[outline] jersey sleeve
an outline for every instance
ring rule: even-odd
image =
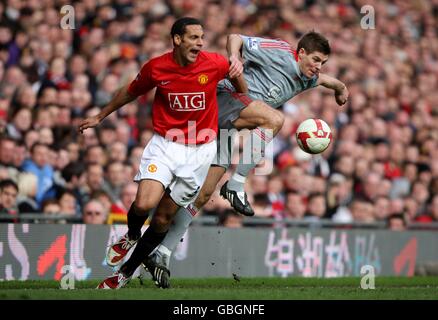
[[[220,54],[214,53],[214,58],[218,66],[219,70],[219,76],[218,80],[220,80],[224,79],[227,75],[229,71],[229,63],[227,59],[223,56]]]
[[[155,87],[155,84],[152,78],[152,66],[150,61],[143,65],[143,66],[137,76],[130,84],[128,88],[128,93],[133,96],[137,97],[141,95],[145,94],[153,88]]]
[[[242,51],[242,55],[245,60],[254,63],[261,65],[272,64],[272,63],[276,64],[285,59],[283,58],[292,54],[292,50],[290,46],[287,42],[283,41],[276,40],[257,37],[251,37],[240,35],[243,41]]]

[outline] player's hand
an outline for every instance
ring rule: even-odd
[[[229,58],[230,65],[229,72],[229,78],[233,79],[238,77],[242,74],[243,70],[243,65],[238,56],[234,55],[231,55]]]
[[[348,89],[344,86],[344,88],[340,91],[335,91],[335,97],[337,104],[341,106],[345,104],[347,102],[349,95]]]
[[[97,126],[100,122],[101,121],[99,117],[98,116],[94,116],[85,119],[81,121],[78,127],[78,131],[81,133],[88,128],[92,128]]]

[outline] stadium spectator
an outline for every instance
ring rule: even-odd
[[[103,205],[105,213],[106,212],[110,214],[113,201],[110,195],[106,192],[102,190],[98,190],[100,191],[95,191],[92,193],[90,198],[96,200],[97,200]]]
[[[388,217],[390,214],[390,201],[387,197],[383,196],[380,196],[374,200],[374,216],[377,221],[385,221]]]
[[[388,229],[394,231],[402,231],[406,230],[406,222],[404,217],[403,214],[393,214],[389,216],[387,220],[388,225]]]
[[[431,202],[429,211],[431,216],[433,220],[434,221],[438,221],[438,194],[435,194]]]
[[[53,199],[48,199],[44,201],[42,205],[42,210],[43,214],[52,215],[58,214],[61,213],[61,208],[57,200]]]
[[[66,190],[61,191],[58,197],[58,202],[60,206],[60,211],[62,214],[69,215],[73,217],[77,214],[78,210],[78,204],[75,195],[72,190],[64,189]]]
[[[308,221],[317,221],[323,218],[326,212],[326,200],[323,194],[319,193],[314,193],[309,195],[308,200],[307,209],[305,214],[304,219]]]
[[[13,166],[16,168],[21,168],[26,158],[28,153],[26,147],[22,141],[18,141],[15,146],[13,154]],[[1,164],[0,166],[1,168]]]
[[[354,221],[362,223],[367,223],[375,221],[374,208],[371,202],[364,198],[360,198],[358,197],[353,200],[349,208]]]
[[[30,150],[31,158],[25,160],[22,167],[22,171],[33,173],[37,177],[38,181],[38,185],[36,197],[36,200],[39,207],[46,196],[50,198],[49,194],[54,184],[54,171],[53,167],[49,163],[49,154],[50,148],[46,145],[38,142],[33,144]]]
[[[286,198],[285,208],[284,213],[284,217],[287,218],[296,219],[298,220],[303,218],[305,214],[306,210],[306,204],[303,198],[299,193],[295,192],[288,192]]]
[[[252,200],[253,204],[254,214],[255,217],[262,217],[266,218],[270,217],[274,217],[273,214],[272,206],[270,202],[270,200],[267,194],[265,193],[258,193],[253,196]]]
[[[121,192],[126,180],[125,176],[126,174],[126,170],[124,170],[124,166],[122,162],[114,161],[116,162],[110,162],[106,169],[107,174],[108,190],[113,203],[120,199]]]
[[[228,228],[239,228],[243,227],[243,223],[244,217],[233,210],[229,209],[220,214],[219,219],[219,225]]]
[[[13,180],[9,179],[5,179],[0,181],[0,213],[9,215],[12,219],[6,218],[8,219],[0,219],[0,222],[5,222],[9,223],[18,221],[18,210],[16,201],[18,193],[18,186]]]
[[[137,184],[133,182],[128,182],[130,183],[125,184],[121,191],[120,201],[116,201],[118,202],[112,204],[110,212],[113,213],[121,214],[125,214],[126,215],[132,202],[136,199],[135,198],[137,191],[138,186]]]
[[[438,196],[436,193],[432,198],[429,205],[428,206],[427,212],[425,213],[420,214],[415,217],[415,222],[426,223],[437,222],[438,220]]]
[[[82,215],[83,215],[83,222],[87,224],[105,224],[108,216],[108,213],[103,205],[100,201],[93,199],[91,200],[85,204]]]
[[[329,183],[327,188],[326,197],[327,209],[324,217],[330,218],[334,221],[339,222],[351,222],[352,218],[349,211],[347,207],[352,197],[351,192],[349,188],[349,184],[346,178],[342,174],[338,173],[333,173],[329,178]]]
[[[55,199],[48,199],[43,201],[42,206],[42,211],[44,216],[49,217],[49,216],[55,218],[53,219],[49,219],[43,220],[47,223],[52,223],[63,224],[67,223],[67,219],[61,219],[57,216],[61,214],[62,214],[61,209],[59,202]]]
[[[104,146],[98,145],[92,145],[87,148],[85,152],[85,156],[84,159],[87,164],[98,164],[103,167],[105,166],[108,161],[107,156],[103,147]]]
[[[26,131],[30,129],[32,125],[32,112],[30,108],[17,108],[15,112],[12,116],[12,121],[7,124],[6,129],[7,134],[14,139],[19,140],[23,138]]]
[[[26,172],[22,172],[24,173],[19,174],[17,183],[19,192],[17,199],[17,203],[18,209],[20,213],[35,213],[39,212],[39,206],[35,199],[37,192],[38,184],[38,180],[36,176],[32,173]]]
[[[87,166],[86,173],[86,185],[81,189],[82,196],[86,198],[83,202],[89,201],[86,199],[90,199],[92,193],[96,191],[102,190],[109,193],[109,191],[107,183],[104,179],[104,171],[102,166],[96,163],[92,163]]]
[[[101,124],[103,125],[99,128],[98,133],[99,140],[104,147],[107,148],[110,144],[116,140],[116,127],[113,123],[108,120],[106,120]]]
[[[0,179],[11,179],[17,181],[19,170],[15,167],[14,162],[14,157],[16,146],[15,140],[11,138],[3,135],[0,139]]]
[[[122,163],[126,161],[128,153],[127,152],[127,144],[121,143],[123,142],[116,141],[109,145],[108,154],[109,162],[120,162]]]

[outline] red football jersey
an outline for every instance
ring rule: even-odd
[[[131,82],[128,91],[133,96],[141,95],[156,87],[156,91],[152,108],[152,119],[155,132],[166,138],[177,142],[189,144],[200,144],[212,141],[208,138],[212,133],[216,137],[218,129],[218,109],[216,95],[217,83],[225,77],[229,69],[229,64],[225,57],[219,54],[201,51],[195,62],[183,67],[175,62],[172,51],[159,57],[152,59],[143,66],[135,80]]]

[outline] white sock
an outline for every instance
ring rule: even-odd
[[[243,192],[246,178],[251,170],[257,166],[264,156],[266,147],[273,139],[273,134],[272,130],[265,129],[260,127],[251,131],[250,139],[247,140],[244,145],[243,152],[249,152],[252,154],[245,154],[240,157],[238,165],[236,171],[233,175],[228,183],[227,187],[231,190],[239,192]],[[246,163],[247,159],[250,159],[249,163]]]
[[[174,250],[183,237],[185,233],[193,219],[194,215],[195,215],[200,211],[193,205],[191,204],[186,208],[181,207],[178,211],[170,228],[167,234],[161,244],[167,248],[171,252]]]

